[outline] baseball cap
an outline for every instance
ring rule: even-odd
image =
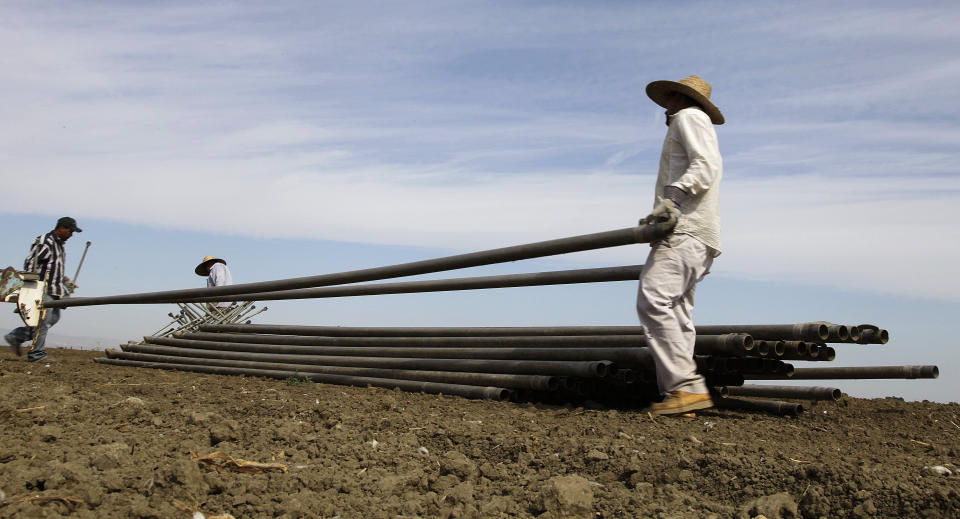
[[[75,232],[82,232],[82,229],[79,228],[75,219],[71,217],[62,217],[58,219],[56,227],[61,227],[69,229]]]

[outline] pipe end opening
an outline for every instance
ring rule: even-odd
[[[844,325],[838,325],[836,329],[837,336],[840,340],[844,341],[849,340],[850,336],[850,332],[848,327]]]
[[[771,349],[767,341],[756,341],[756,349],[757,353],[763,356],[766,356],[770,354]]]
[[[829,327],[825,324],[820,323],[817,327],[817,334],[820,340],[824,340],[828,339],[829,335]]]
[[[784,355],[786,350],[785,341],[777,341],[774,345],[772,350],[775,355],[779,357]]]
[[[605,362],[596,363],[594,371],[596,375],[601,378],[607,377],[613,369],[612,365]]]
[[[862,336],[862,330],[857,326],[849,326],[848,329],[849,336],[849,340],[853,342],[859,342]]]

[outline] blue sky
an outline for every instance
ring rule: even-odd
[[[82,296],[202,286],[191,269],[206,253],[226,257],[238,282],[327,273],[625,227],[649,211],[663,129],[662,111],[642,94],[646,82],[697,74],[714,84],[713,98],[729,122],[717,128],[725,167],[722,193],[724,253],[698,292],[697,322],[773,323],[823,319],[847,323],[874,322],[891,330],[894,339],[885,347],[842,347],[837,358],[844,364],[939,363],[944,376],[936,381],[837,383],[854,394],[957,400],[959,359],[946,326],[960,311],[956,266],[960,260],[958,147],[960,132],[957,103],[960,8],[949,2],[756,3],[536,2],[245,2],[4,2],[0,7],[0,68],[0,176],[8,192],[1,207],[3,264],[20,265],[30,239],[63,215],[75,216],[86,230],[68,244],[72,272],[86,239],[94,242],[80,278]],[[633,283],[270,304],[261,321],[313,324],[632,324]],[[54,331],[64,335],[126,339],[154,331],[170,309],[162,305],[71,309]],[[637,246],[445,274],[472,275],[642,263],[647,249]],[[16,325],[11,313],[0,325]]]

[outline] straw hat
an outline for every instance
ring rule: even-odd
[[[649,83],[646,87],[646,94],[657,104],[665,108],[668,97],[671,93],[676,92],[686,95],[697,102],[708,115],[713,123],[719,125],[724,123],[724,118],[721,112],[710,100],[712,88],[710,84],[698,76],[694,75],[676,81],[661,80]]]
[[[202,262],[195,268],[195,273],[200,276],[209,276],[209,271],[213,264],[218,262],[226,265],[226,262],[222,259],[213,257],[209,255],[204,257]]]

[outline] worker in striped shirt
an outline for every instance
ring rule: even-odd
[[[74,218],[62,217],[57,221],[55,229],[35,240],[29,255],[24,262],[24,271],[38,273],[41,280],[46,283],[46,291],[43,301],[57,300],[70,294],[77,286],[64,274],[65,260],[64,243],[76,232],[82,232]],[[44,318],[38,327],[19,327],[6,334],[4,338],[18,356],[22,354],[21,344],[35,340],[33,349],[27,353],[28,362],[49,362],[45,348],[45,340],[49,329],[60,320],[61,308],[46,309]]]

